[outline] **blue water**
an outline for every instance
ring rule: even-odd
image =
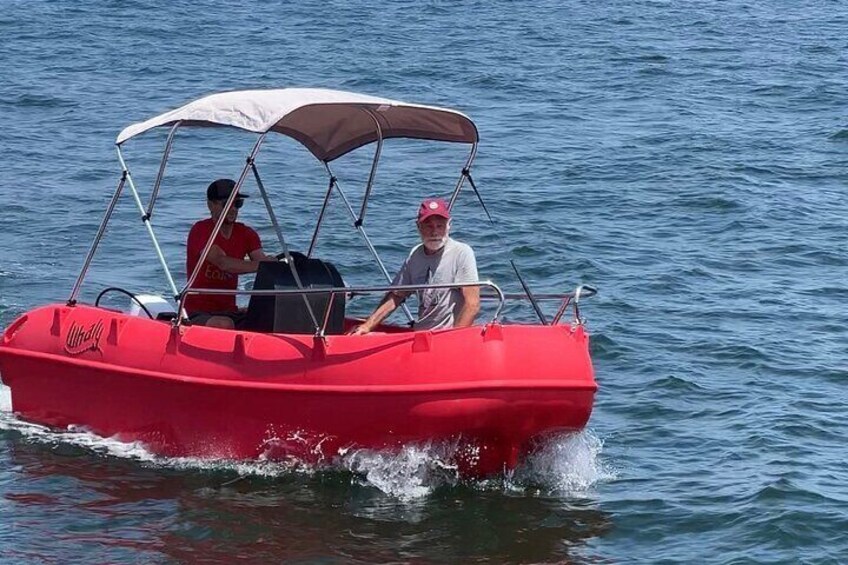
[[[590,562],[839,563],[848,561],[848,469],[846,465],[848,345],[848,95],[848,10],[843,2],[642,2],[357,2],[245,3],[175,2],[155,9],[142,2],[3,2],[0,18],[0,227],[0,322],[4,326],[33,305],[66,299],[120,173],[112,144],[120,129],[210,92],[246,88],[322,86],[456,108],[475,119],[482,139],[473,174],[499,227],[490,227],[469,190],[457,202],[454,236],[475,246],[482,274],[516,291],[506,259],[511,253],[536,291],[557,291],[590,282],[602,292],[585,306],[600,392],[587,432],[557,439],[520,475],[461,485],[439,474],[439,445],[396,454],[357,454],[338,468],[320,469],[156,459],[144,450],[74,430],[57,434],[21,423],[10,413],[8,390],[0,394],[0,562]],[[417,199],[450,192],[465,158],[465,147],[387,142],[366,225],[391,271],[415,239],[412,220]],[[181,282],[184,233],[204,213],[203,188],[214,176],[236,176],[252,137],[203,130],[179,134],[154,221],[168,264]],[[123,199],[82,291],[86,300],[108,284],[166,293],[166,282],[130,199]],[[293,248],[308,244],[307,219],[317,212],[327,183],[321,169],[296,143],[275,138],[259,159]],[[377,282],[377,270],[337,205],[317,247],[353,282]],[[127,143],[128,162],[144,195],[149,193],[165,131]],[[372,149],[366,148],[334,165],[344,189],[359,199]],[[241,211],[273,250],[273,231],[256,202]],[[509,308],[508,319],[532,319],[527,306]]]

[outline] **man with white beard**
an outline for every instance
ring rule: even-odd
[[[442,199],[428,199],[421,202],[416,223],[422,242],[412,250],[391,285],[448,284],[478,282],[475,254],[469,245],[450,239],[451,216],[447,205]],[[449,289],[427,289],[417,292],[419,301],[418,318],[413,327],[417,330],[471,326],[479,310],[480,298],[479,286]],[[380,304],[366,321],[349,332],[355,335],[363,335],[373,330],[409,296],[409,292],[390,291],[384,297]]]

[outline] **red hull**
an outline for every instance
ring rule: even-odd
[[[54,427],[81,425],[102,436],[144,442],[151,451],[164,455],[239,459],[293,457],[312,463],[330,461],[345,447],[385,449],[408,443],[458,439],[480,448],[476,457],[460,462],[467,473],[486,474],[513,467],[535,438],[546,433],[584,428],[591,412],[596,385],[588,352],[588,338],[582,328],[511,325],[476,327],[433,332],[374,333],[364,336],[331,336],[323,340],[301,335],[271,335],[190,327],[177,334],[169,324],[86,306],[47,306],[27,313],[9,326],[0,343],[0,373],[12,392],[12,409],[25,419]]]

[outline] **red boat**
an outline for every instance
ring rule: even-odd
[[[465,475],[484,475],[513,468],[545,435],[583,428],[589,419],[596,390],[586,331],[578,309],[579,300],[596,293],[591,287],[580,286],[574,292],[534,295],[512,263],[525,294],[506,295],[491,281],[478,282],[486,297],[499,301],[493,318],[473,327],[416,331],[407,326],[384,324],[368,335],[345,335],[357,321],[345,313],[350,296],[396,289],[448,288],[461,285],[389,287],[390,278],[362,225],[384,139],[411,138],[471,144],[471,151],[449,201],[451,207],[466,181],[480,198],[469,171],[477,149],[477,129],[467,116],[452,110],[324,89],[286,89],[217,93],[123,130],[116,140],[122,176],[68,301],[25,312],[6,329],[0,341],[0,377],[11,390],[12,408],[21,419],[55,427],[82,426],[99,435],[143,443],[155,454],[219,459],[293,458],[309,463],[329,463],[350,448],[391,450],[410,443],[448,441],[461,443],[455,461]],[[259,273],[251,290],[222,291],[193,288],[194,272],[182,289],[177,289],[150,223],[176,130],[195,126],[229,126],[260,134],[225,208],[229,209],[249,173],[254,176],[282,248],[282,261]],[[112,288],[104,289],[92,305],[77,302],[80,287],[117,202],[127,185],[134,197],[172,289],[175,303]],[[330,181],[307,255],[290,253],[254,161],[264,138],[274,131],[298,140],[325,165]],[[365,287],[345,286],[334,266],[312,255],[326,209],[334,193],[340,196],[387,283]],[[124,142],[160,125],[171,128],[148,206],[143,205],[121,151]],[[183,306],[187,294],[249,294],[248,327],[234,331],[188,324]],[[377,143],[372,170],[358,215],[330,170],[332,160],[370,143]],[[499,319],[504,300],[529,299],[540,321],[535,324],[500,323]],[[109,291],[129,294],[134,306],[128,313],[99,306],[100,298]],[[549,321],[538,302],[558,300],[557,314]],[[570,306],[575,314],[570,324],[559,323]],[[222,224],[220,220],[204,252],[204,258]]]

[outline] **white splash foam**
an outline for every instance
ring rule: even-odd
[[[603,448],[603,441],[590,430],[552,436],[540,444],[536,450],[518,467],[510,480],[513,485],[517,484],[527,488],[537,485],[549,494],[563,496],[580,496],[588,494],[597,483],[615,479],[615,473],[603,461],[600,456]]]
[[[439,486],[456,484],[459,480],[459,474],[456,465],[450,463],[458,449],[457,444],[451,442],[431,443],[419,445],[405,445],[398,451],[380,451],[359,449],[343,454],[340,461],[344,468],[363,477],[371,485],[389,495],[402,500],[411,500],[426,496]]]
[[[0,380],[0,413],[11,413],[12,409],[11,393],[11,389],[3,384],[2,380]],[[0,418],[2,418],[1,414]]]
[[[604,444],[590,429],[579,432],[556,435],[541,442],[531,455],[513,471],[502,476],[468,483],[472,487],[487,490],[503,490],[515,493],[536,493],[540,491],[552,496],[572,497],[589,496],[597,483],[615,479],[615,474],[603,462],[600,456]],[[367,483],[393,497],[403,500],[411,500],[427,496],[439,487],[457,485],[461,480],[456,466],[452,463],[458,456],[466,460],[473,457],[474,447],[454,442],[408,445],[396,452],[356,450],[340,458],[344,468],[363,477]]]
[[[71,426],[65,431],[58,431],[45,426],[17,419],[12,412],[9,404],[9,410],[0,410],[0,430],[14,431],[19,433],[29,440],[50,445],[68,444],[98,453],[121,458],[134,459],[141,461],[154,461],[155,457],[139,443],[128,443],[96,435],[80,427]],[[0,396],[7,392],[0,390]]]
[[[11,389],[0,381],[0,430],[17,432],[28,440],[49,445],[72,445],[98,454],[137,461],[147,465],[187,470],[232,471],[242,476],[253,476],[273,477],[294,472],[313,473],[316,469],[299,461],[267,461],[262,459],[255,461],[215,460],[187,457],[166,458],[153,454],[140,442],[126,442],[97,435],[80,426],[71,426],[66,430],[59,430],[18,419],[12,411]]]
[[[296,472],[311,474],[315,472],[315,468],[298,461],[245,461],[214,459],[205,459],[190,457],[164,457],[153,454],[141,442],[125,442],[112,438],[105,438],[78,426],[71,426],[66,430],[57,430],[17,419],[11,412],[0,413],[0,430],[8,430],[17,432],[24,436],[27,440],[49,445],[70,445],[84,449],[96,454],[137,461],[148,466],[186,470],[217,471],[232,471],[241,476],[250,476],[275,477]]]
[[[284,462],[288,465],[300,465],[303,459],[317,462],[314,466],[318,468],[326,466],[335,455],[331,453],[325,453],[324,443],[335,439],[333,436],[318,434],[302,429],[280,433],[272,427],[266,431],[266,437],[262,442],[259,460],[271,462]]]

